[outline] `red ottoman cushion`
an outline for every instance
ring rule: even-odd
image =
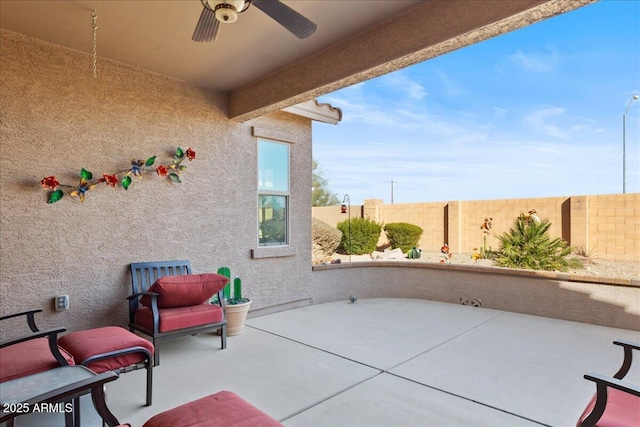
[[[601,418],[595,423],[599,427],[617,427],[640,426],[640,398],[631,394],[615,389],[609,387],[607,391],[607,404],[604,412]],[[579,426],[594,408],[596,399],[595,393],[593,397],[585,409],[579,420],[577,425]]]
[[[136,347],[146,348],[153,356],[154,348],[152,343],[120,327],[110,326],[74,332],[60,338],[57,343],[75,358],[76,364],[84,364],[85,359],[99,354]],[[144,353],[140,352],[114,356],[106,359],[95,361],[85,366],[97,373],[114,370],[144,361],[146,357]]]
[[[224,318],[222,309],[219,305],[206,303],[188,307],[171,308],[159,309],[160,321],[159,328],[161,332],[165,332],[213,323],[220,323]],[[140,307],[135,314],[135,323],[153,331],[153,319],[151,309],[147,307]]]
[[[56,368],[60,366],[52,354],[48,342],[48,338],[37,338],[0,349],[0,382],[3,382],[52,369]],[[74,365],[74,358],[63,349],[59,349],[69,365]]]
[[[182,405],[154,416],[145,423],[142,427],[166,427],[170,426],[193,427],[284,427],[282,424],[233,393],[228,391],[223,391]]]
[[[185,275],[165,276],[156,280],[148,290],[148,292],[154,292],[158,293],[158,308],[164,308],[183,307],[203,304],[226,285],[229,280],[227,277],[213,273],[205,274],[193,274]],[[150,307],[151,303],[151,298],[147,296],[143,296],[140,301],[140,305]]]

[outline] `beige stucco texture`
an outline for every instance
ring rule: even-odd
[[[92,76],[92,56],[1,30],[1,193],[0,306],[2,315],[29,308],[44,308],[39,326],[65,326],[71,331],[110,324],[127,325],[127,295],[131,293],[128,267],[131,262],[190,258],[195,273],[214,272],[221,266],[229,266],[233,275],[243,278],[243,288],[257,310],[311,297],[310,275],[311,121],[282,111],[240,124],[228,119],[226,95],[126,66],[99,59],[97,79]],[[291,144],[290,240],[292,251],[285,257],[253,259],[250,252],[257,247],[256,137],[251,132],[255,126],[285,135]],[[131,159],[146,159],[156,154],[158,163],[169,164],[177,147],[196,150],[196,157],[181,174],[182,184],[147,172],[140,181],[136,177],[128,190],[107,187],[104,183],[88,192],[83,204],[66,189],[62,200],[48,205],[47,192],[39,185],[43,177],[54,175],[61,184],[77,185],[82,167],[97,176],[130,168]],[[53,311],[53,297],[59,294],[70,295],[70,310],[58,313]]]

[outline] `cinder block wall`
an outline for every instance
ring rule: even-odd
[[[424,231],[419,244],[424,251],[439,251],[443,243],[448,243],[453,253],[471,253],[483,246],[485,234],[480,227],[486,218],[492,218],[492,228],[487,236],[487,246],[497,250],[499,246],[498,237],[510,229],[516,217],[532,209],[536,210],[539,218],[551,220],[550,236],[564,239],[573,246],[583,248],[595,257],[608,260],[640,262],[640,193],[627,194],[491,200],[438,202],[401,204],[384,204],[379,199],[366,199],[363,209],[364,215],[381,223],[406,222],[420,226]],[[334,225],[347,217],[339,217],[339,207],[313,208],[313,216]],[[379,244],[384,245],[387,239],[382,232]],[[366,212],[375,212],[377,217],[369,216]]]

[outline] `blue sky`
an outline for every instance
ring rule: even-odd
[[[394,203],[607,194],[622,193],[622,117],[632,96],[640,93],[640,0],[605,0],[574,11],[392,73],[322,96],[318,100],[343,109],[343,121],[336,126],[313,123],[313,154],[324,177],[329,180],[329,190],[340,198],[349,193],[352,204],[361,204],[364,199],[375,198],[391,203],[391,181],[394,181]],[[639,99],[632,104],[626,118],[626,192],[640,192],[640,103]]]

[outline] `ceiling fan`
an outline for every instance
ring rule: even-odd
[[[191,39],[197,42],[211,42],[216,40],[219,28],[221,23],[232,23],[236,21],[239,14],[247,10],[252,4],[273,19],[283,26],[297,37],[303,39],[309,37],[315,33],[317,29],[317,25],[288,6],[277,0],[201,0],[204,7]]]

